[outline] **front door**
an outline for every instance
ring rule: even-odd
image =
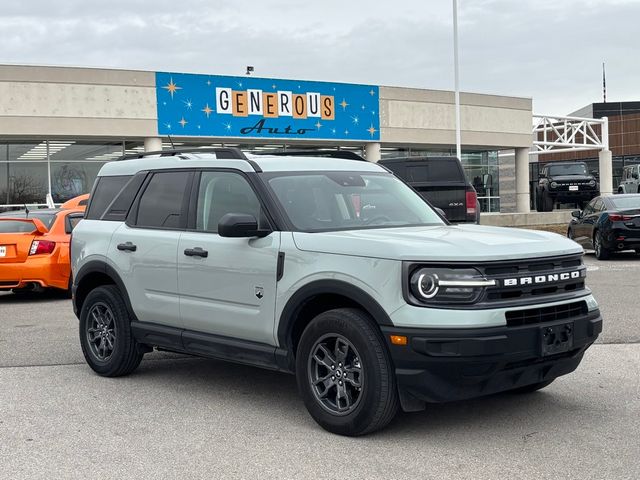
[[[178,248],[178,279],[181,317],[185,329],[195,331],[274,345],[274,321],[276,290],[276,274],[281,232],[274,232],[263,238],[225,238],[218,235],[217,228],[220,218],[227,213],[240,213],[251,214],[265,226],[262,207],[258,198],[248,181],[241,173],[226,171],[204,171],[194,184],[198,188],[197,199],[192,207],[195,218],[189,230],[181,235]]]

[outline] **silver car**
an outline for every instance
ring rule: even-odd
[[[295,374],[303,401],[312,417],[325,429],[342,435],[362,435],[386,426],[400,407],[406,411],[423,410],[428,403],[459,400],[505,391],[532,392],[573,371],[601,331],[602,321],[597,303],[587,286],[581,246],[554,233],[471,225],[450,226],[420,195],[380,165],[351,159],[272,156],[248,157],[240,151],[226,148],[207,152],[166,152],[106,163],[98,175],[85,218],[75,229],[72,241],[73,305],[80,322],[80,341],[87,364],[100,375],[114,377],[131,373],[146,354],[154,348],[238,362]]]

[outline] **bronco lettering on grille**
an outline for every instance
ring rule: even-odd
[[[527,285],[536,284],[540,284],[557,281],[563,281],[580,278],[582,275],[581,271],[573,271],[571,272],[567,272],[524,277],[504,279],[502,282],[504,287],[511,286]]]

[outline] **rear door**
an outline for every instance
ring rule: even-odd
[[[261,228],[268,226],[261,203],[246,177],[239,172],[227,171],[205,171],[193,182],[196,189],[192,198],[192,217],[190,229],[181,235],[178,251],[178,278],[181,316],[185,329],[194,331],[274,345],[274,319],[276,292],[276,275],[281,232],[274,232],[263,238],[226,238],[218,235],[217,230],[219,219],[227,213],[251,214],[261,222]],[[193,339],[190,348],[198,349],[197,339]]]
[[[115,263],[116,270],[120,273],[130,298],[133,309],[140,321],[166,325],[174,327],[180,327],[177,275],[177,253],[179,238],[186,225],[186,210],[188,206],[188,191],[193,173],[188,171],[158,171],[149,176],[130,211],[126,222],[121,224],[112,236],[107,256]]]

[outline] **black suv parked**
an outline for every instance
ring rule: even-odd
[[[539,213],[552,211],[555,203],[575,203],[579,208],[583,208],[591,200],[599,195],[599,185],[594,175],[589,172],[584,162],[550,162],[542,168],[536,192],[536,209]]]
[[[383,165],[415,189],[434,206],[440,209],[445,213],[447,220],[454,223],[479,223],[480,211],[476,190],[466,178],[461,162],[457,157],[403,157],[380,160],[378,164]]]

